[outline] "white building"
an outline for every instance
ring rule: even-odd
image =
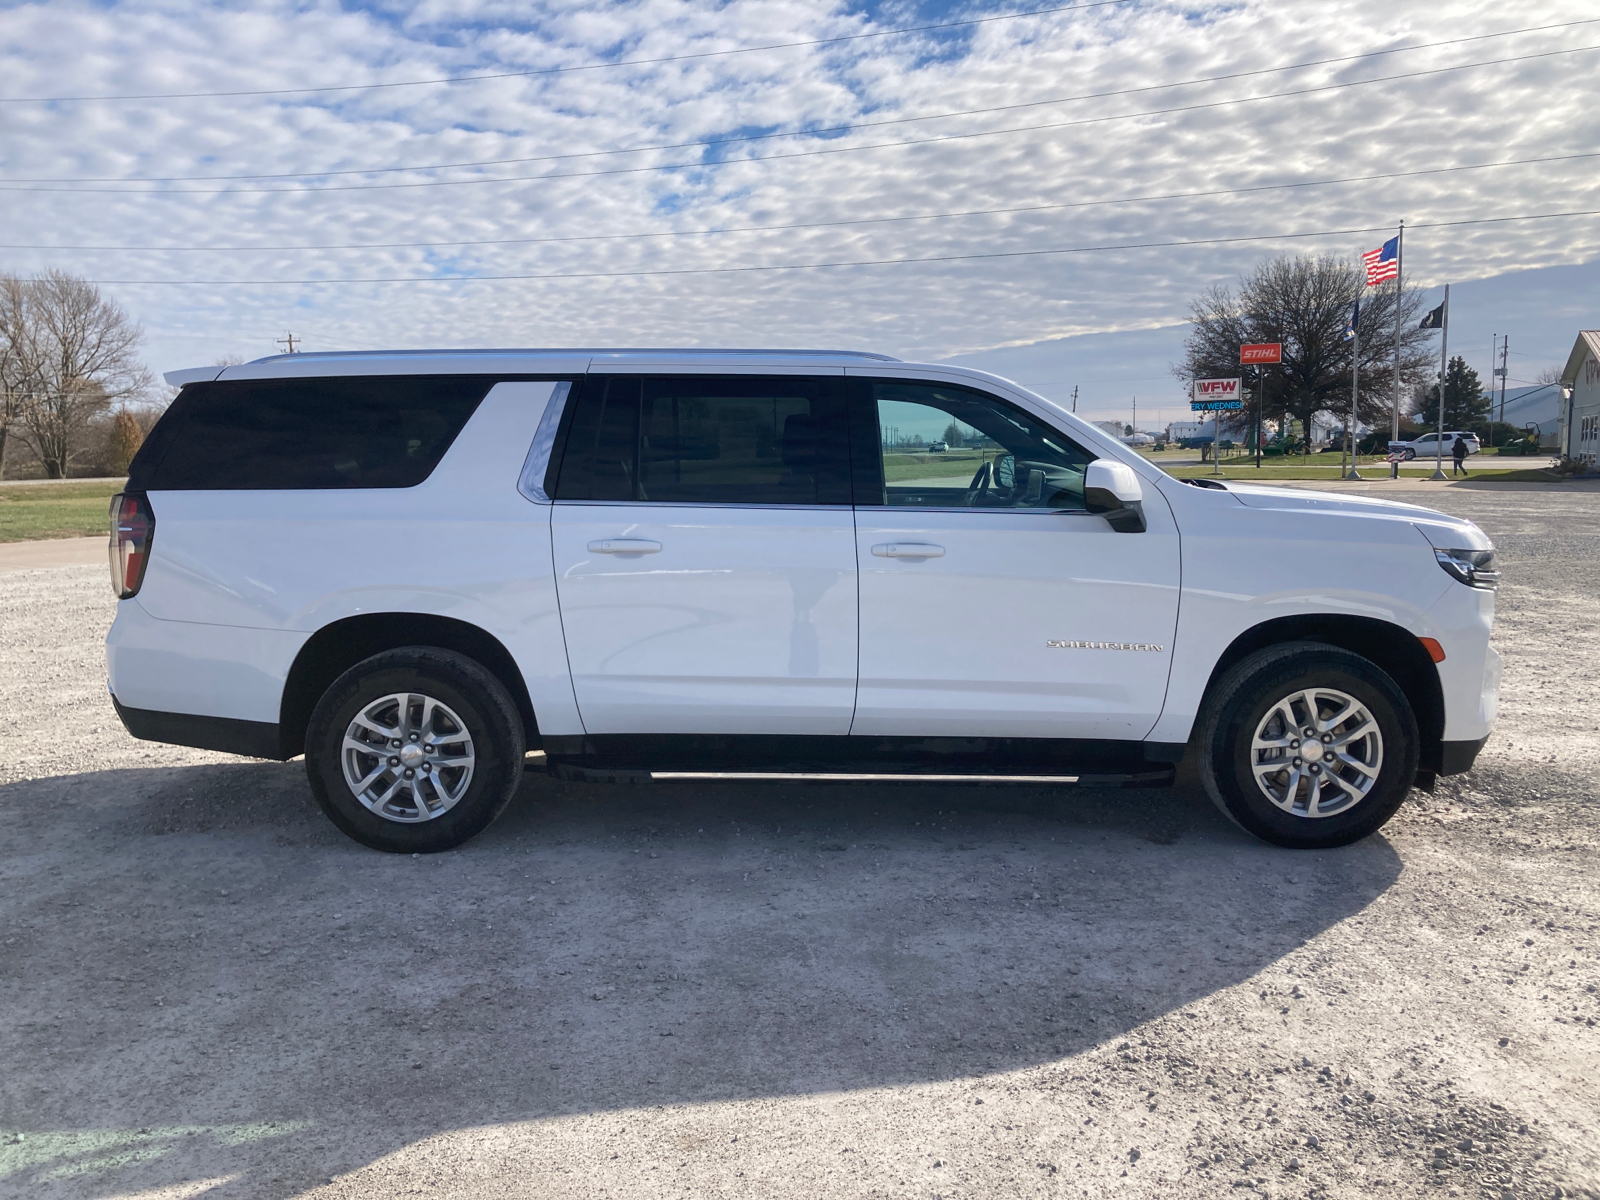
[[[1571,460],[1584,462],[1592,470],[1600,457],[1600,330],[1588,330],[1579,333],[1562,374],[1561,383],[1569,391],[1563,415],[1561,443],[1564,455]]]

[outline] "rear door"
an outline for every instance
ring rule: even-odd
[[[1153,727],[1164,702],[1179,596],[1178,535],[1170,512],[1153,488],[1146,504],[1147,532],[1117,533],[1084,506],[1084,468],[1095,455],[1019,407],[987,393],[930,381],[852,380],[861,610],[860,669],[854,735],[977,736],[1138,740]],[[947,442],[947,451],[929,455],[923,448],[936,439]]]
[[[593,733],[846,734],[854,708],[857,638],[856,565],[842,378],[693,375],[591,377],[585,384],[565,441],[552,512],[553,553],[563,627],[577,704],[586,732]]]

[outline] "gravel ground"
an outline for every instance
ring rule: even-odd
[[[1381,835],[1338,852],[1282,852],[1225,825],[1194,788],[1121,793],[907,786],[615,787],[557,784],[535,775],[498,825],[458,853],[415,859],[367,852],[336,833],[313,807],[300,768],[133,742],[106,701],[100,643],[113,611],[103,565],[0,574],[0,708],[11,731],[0,782],[0,1195],[33,1197],[974,1196],[1600,1196],[1600,1054],[1595,782],[1600,776],[1599,494],[1455,490],[1428,500],[1479,521],[1499,542],[1507,570],[1496,639],[1507,662],[1501,726],[1474,772],[1413,799]]]

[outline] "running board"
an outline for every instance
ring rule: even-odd
[[[662,781],[691,780],[724,781],[822,781],[845,782],[1000,783],[1079,783],[1080,775],[1017,775],[802,772],[765,772],[651,771],[650,778]]]
[[[1142,772],[1060,774],[928,773],[903,772],[887,773],[808,771],[659,771],[588,766],[558,761],[550,764],[549,771],[556,778],[572,782],[626,784],[687,782],[764,783],[787,782],[819,783],[984,784],[1075,786],[1118,788],[1166,787],[1172,784],[1175,775],[1172,767]]]

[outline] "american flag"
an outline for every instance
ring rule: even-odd
[[[1365,253],[1361,256],[1366,269],[1366,286],[1373,286],[1397,277],[1399,270],[1399,236],[1386,241],[1380,248]]]

